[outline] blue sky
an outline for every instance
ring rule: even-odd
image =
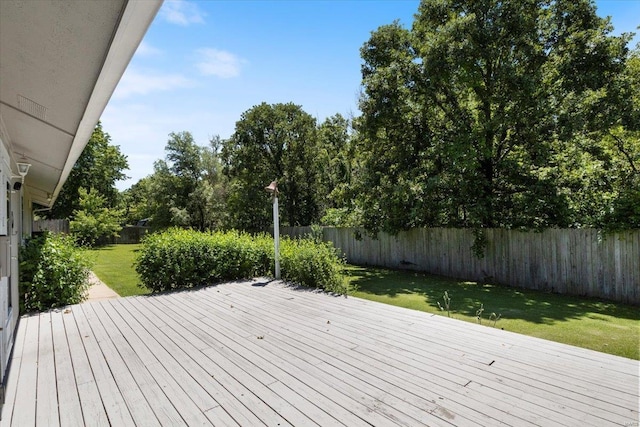
[[[220,0],[200,1],[166,0],[143,40],[102,116],[103,128],[128,158],[130,179],[117,183],[118,189],[126,189],[142,178],[152,173],[154,161],[165,157],[164,149],[170,132],[190,131],[199,145],[206,145],[212,136],[230,137],[242,113],[261,103],[293,102],[321,121],[337,113],[347,116],[358,115],[357,101],[361,77],[359,48],[369,39],[370,32],[397,19],[409,29],[419,4],[419,0]],[[611,16],[615,34],[635,31],[640,22],[640,0],[598,0],[597,4],[599,16]],[[635,36],[632,46],[640,41],[640,36]]]

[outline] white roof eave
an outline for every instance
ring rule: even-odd
[[[99,119],[131,59],[162,4],[163,0],[147,0],[143,1],[128,1],[119,23],[103,65],[82,118],[79,124],[71,145],[67,159],[51,199],[35,200],[40,204],[48,207],[52,206],[69,175],[74,165],[88,142]]]

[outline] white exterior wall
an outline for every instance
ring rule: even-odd
[[[25,217],[31,213],[24,210],[25,201],[23,200],[24,186],[19,190],[14,190],[14,184],[21,179],[12,178],[16,175],[11,169],[11,159],[3,141],[0,138],[0,207],[0,268],[0,384],[4,383],[4,375],[13,345],[15,329],[17,325],[19,314],[19,293],[18,289],[19,275],[19,250],[24,232],[22,224],[31,222]]]

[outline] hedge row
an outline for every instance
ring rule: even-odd
[[[273,239],[266,235],[252,236],[248,234],[235,231],[225,232],[201,232],[179,229],[170,229],[149,236],[145,239],[135,264],[135,268],[141,279],[143,285],[154,292],[212,284],[230,280],[250,278],[267,275],[273,277],[274,263]],[[345,262],[338,257],[335,250],[327,244],[305,240],[300,241],[284,239],[280,243],[282,279],[303,286],[318,287],[328,291],[346,293],[346,285],[341,272]]]
[[[85,251],[77,247],[71,237],[58,234],[46,233],[38,237],[31,239],[21,248],[19,280],[20,306],[21,312],[40,311],[78,303],[84,300],[89,286],[88,280],[91,264]]]

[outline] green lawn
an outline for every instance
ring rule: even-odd
[[[357,288],[349,294],[358,297],[418,310],[446,315],[446,311],[440,311],[438,302],[444,307],[443,295],[445,291],[449,293],[451,318],[477,323],[476,313],[482,303],[484,307],[482,324],[492,327],[494,322],[488,320],[492,312],[502,317],[495,323],[495,327],[510,331],[635,359],[640,359],[640,308],[633,306],[587,298],[574,297],[493,285],[459,281],[443,277],[418,273],[349,266],[347,272],[351,285]]]
[[[137,244],[129,245],[111,245],[91,251],[95,258],[95,263],[93,269],[94,273],[106,284],[120,295],[125,296],[141,295],[150,293],[147,289],[140,286],[140,281],[133,267],[133,263],[136,256],[136,252],[140,249],[141,245]]]
[[[594,299],[574,297],[471,282],[467,282],[426,274],[349,266],[346,271],[351,285],[357,289],[349,293],[354,296],[413,309],[445,315],[438,307],[438,302],[444,306],[443,295],[446,290],[451,298],[451,317],[470,322],[477,322],[476,311],[484,304],[482,323],[493,328],[493,322],[488,320],[492,312],[502,317],[494,324],[497,328],[639,360],[640,356],[640,311],[638,307]],[[139,286],[139,280],[132,264],[140,245],[113,245],[93,251],[96,259],[94,271],[100,279],[122,296],[148,294],[148,290]]]

